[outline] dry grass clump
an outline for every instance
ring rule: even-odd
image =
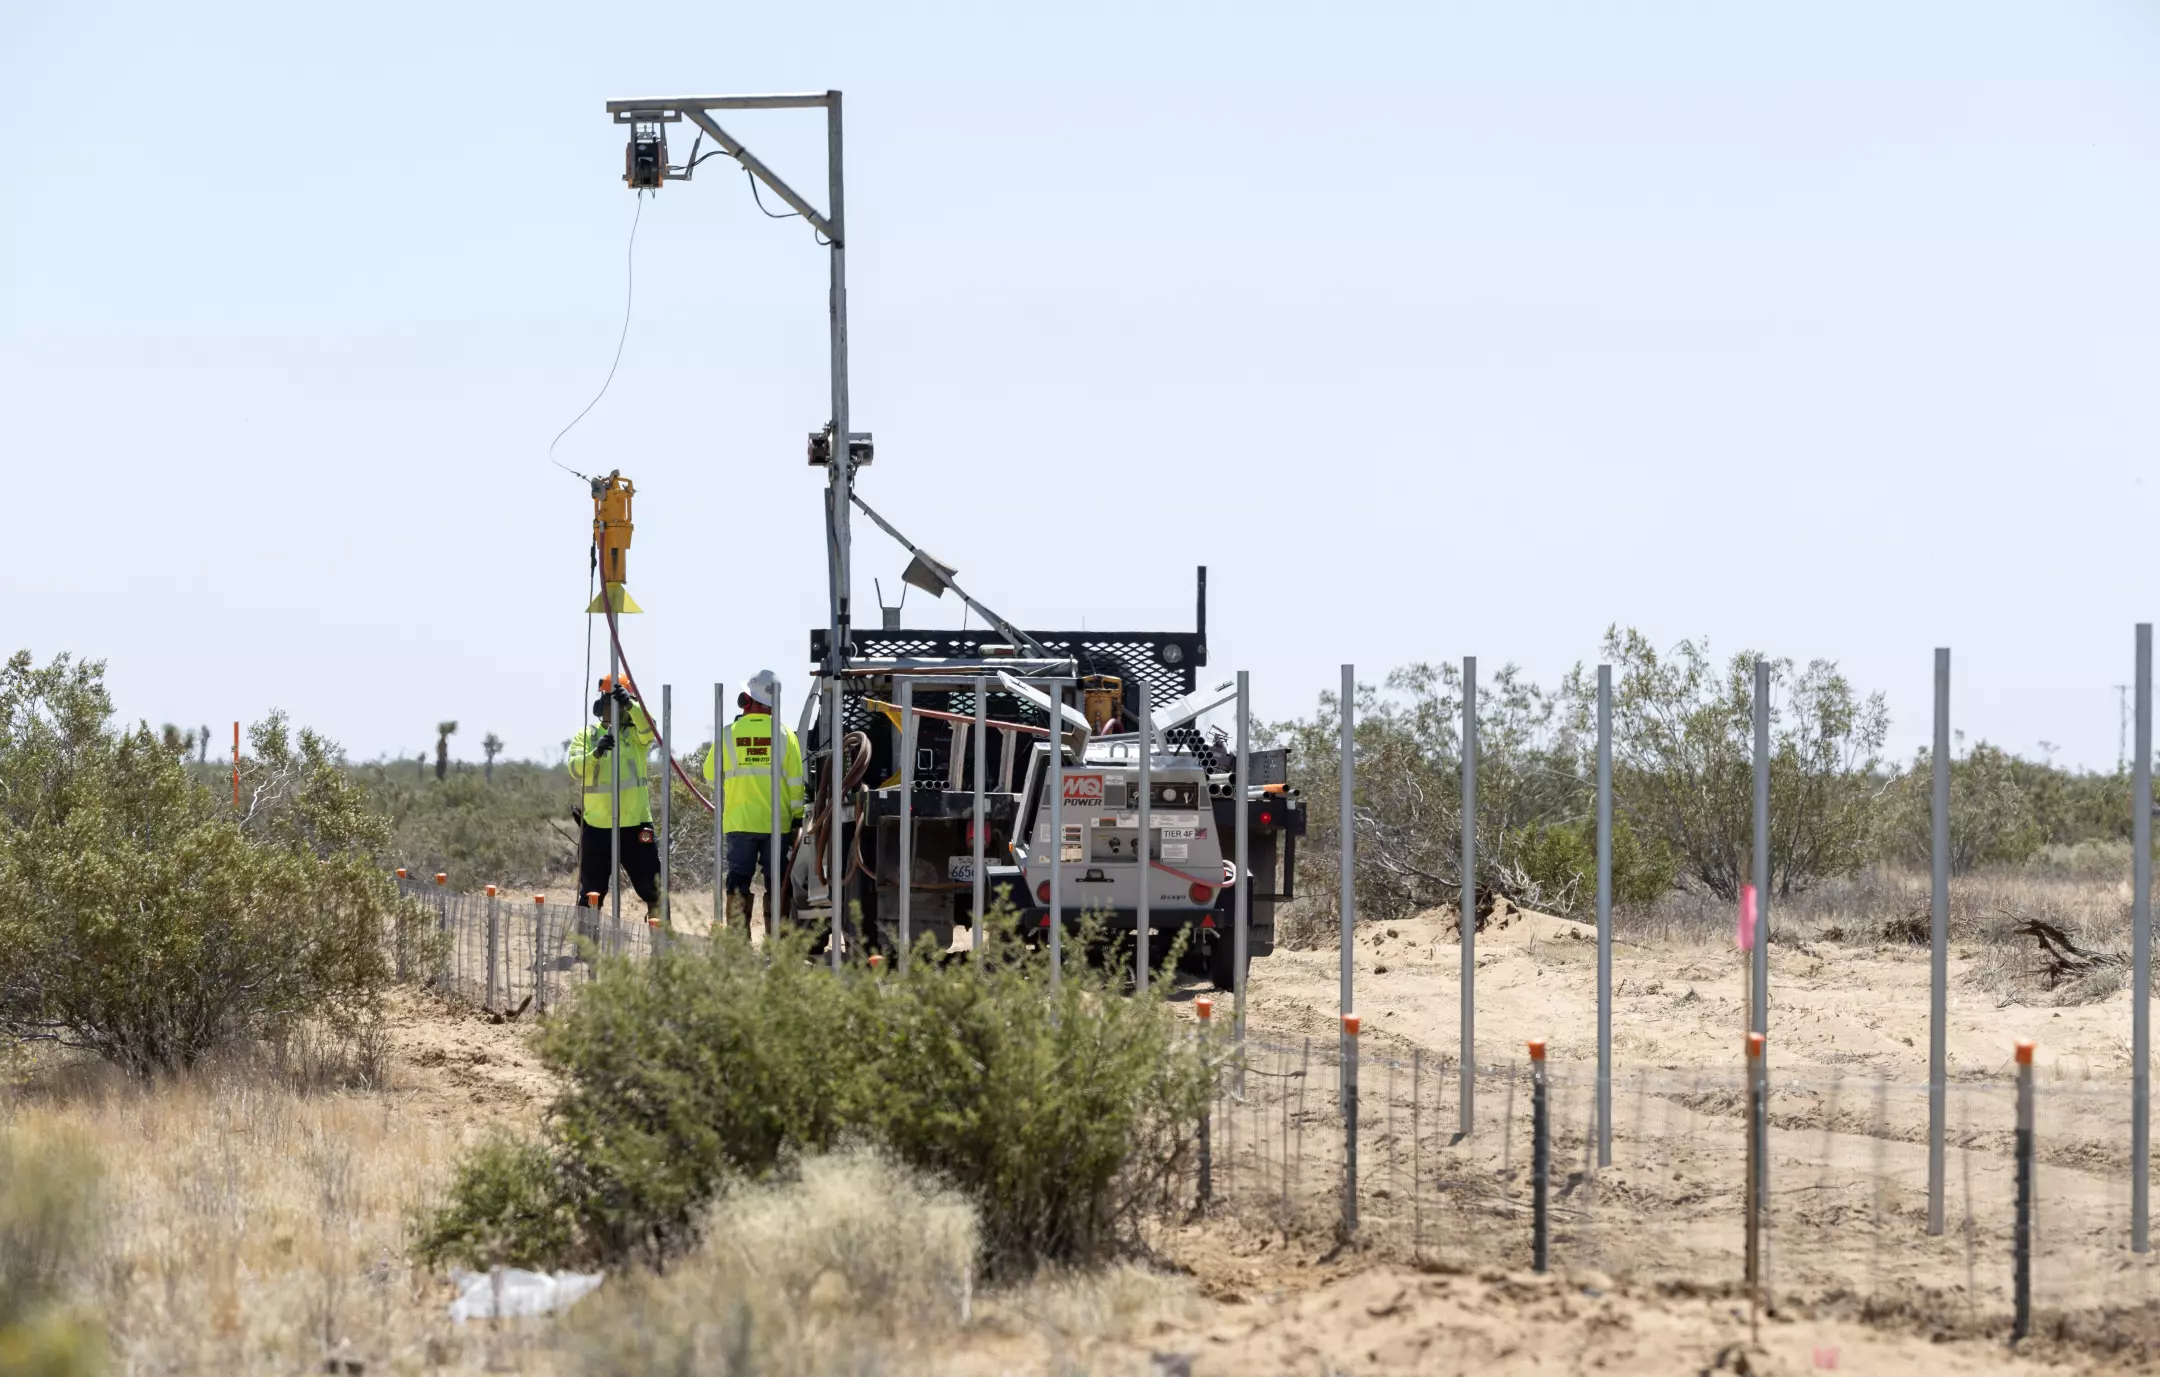
[[[974,1207],[959,1193],[927,1181],[875,1152],[856,1150],[803,1160],[793,1178],[736,1187],[711,1207],[699,1249],[665,1274],[631,1274],[604,1303],[579,1310],[567,1368],[586,1373],[816,1374],[884,1371],[921,1365],[970,1321],[981,1227]]]
[[[17,1085],[0,1085],[0,1338],[35,1337],[40,1355],[74,1363],[34,1371],[251,1373],[517,1370],[535,1374],[849,1374],[1027,1370],[1146,1372],[1145,1356],[1126,1342],[1166,1316],[1184,1316],[1194,1303],[1182,1284],[1129,1267],[1041,1275],[1017,1290],[977,1293],[983,1226],[966,1195],[866,1150],[809,1158],[772,1182],[733,1187],[707,1210],[700,1247],[664,1272],[612,1273],[600,1291],[560,1317],[460,1325],[448,1319],[448,1278],[410,1262],[414,1207],[439,1193],[477,1129],[418,1116],[397,1091],[310,1093],[279,1077],[269,1057],[177,1080],[142,1083],[93,1065],[49,1066]],[[318,1064],[294,1051],[295,1072]]]
[[[74,1140],[88,1146],[103,1179],[87,1311],[105,1326],[122,1370],[245,1373],[320,1370],[327,1354],[408,1366],[454,1359],[464,1345],[447,1320],[441,1284],[407,1264],[403,1219],[421,1193],[439,1185],[464,1136],[458,1127],[405,1115],[391,1096],[305,1095],[249,1067],[143,1084],[91,1067],[77,1066],[24,1090],[0,1091],[0,1126],[21,1140]]]

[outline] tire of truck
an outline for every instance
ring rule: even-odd
[[[1207,954],[1207,969],[1211,981],[1218,992],[1232,992],[1236,989],[1237,975],[1235,967],[1235,937],[1226,933],[1213,942]]]

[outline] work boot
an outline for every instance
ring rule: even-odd
[[[726,895],[727,907],[726,925],[731,927],[739,920],[747,937],[751,929],[753,897],[750,893],[730,893]]]

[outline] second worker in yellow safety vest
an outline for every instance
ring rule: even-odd
[[[589,896],[605,897],[616,877],[611,874],[613,845],[618,828],[622,868],[652,918],[658,899],[659,856],[653,828],[646,766],[655,741],[654,725],[642,705],[635,702],[621,682],[603,678],[600,697],[592,704],[596,721],[578,732],[568,744],[567,768],[582,790],[578,903],[597,902]],[[621,818],[616,818],[614,806],[619,768]],[[609,732],[611,711],[621,736]]]
[[[796,733],[775,726],[770,706],[778,694],[777,679],[769,669],[751,676],[738,695],[739,715],[705,758],[703,773],[708,782],[717,782],[722,792],[726,923],[740,915],[746,929],[751,918],[753,874],[765,870],[767,925],[775,913],[773,896],[778,893],[783,901],[779,911],[785,912],[785,882],[774,884],[769,857],[773,819],[772,748],[776,737],[785,743],[781,760],[782,812],[782,865],[793,848],[793,831],[805,811],[803,759]],[[716,781],[716,757],[720,767]]]

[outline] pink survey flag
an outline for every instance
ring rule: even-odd
[[[1751,950],[1754,946],[1757,914],[1756,893],[1754,886],[1748,884],[1741,887],[1736,937],[1736,946],[1742,951]]]

